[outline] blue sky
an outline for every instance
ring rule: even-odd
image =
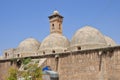
[[[0,45],[0,54],[2,54],[2,51],[5,49],[12,48],[16,48],[22,40],[26,39],[27,38],[32,37],[42,42],[43,39],[48,35],[49,35],[49,23],[48,16],[51,15],[54,10],[58,10],[61,15],[64,16],[63,27],[63,33],[70,41],[75,31],[82,27],[86,25],[89,25],[94,27],[98,29],[104,34],[108,36],[109,36],[115,40],[117,44],[120,44],[120,0],[0,0]]]

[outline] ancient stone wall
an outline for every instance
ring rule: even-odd
[[[99,64],[100,62],[99,57],[97,52],[85,52],[83,53],[71,53],[70,55],[66,56],[67,57],[62,56],[59,61],[59,69],[58,71],[60,75],[60,80],[98,80],[99,68]]]
[[[17,68],[16,63],[10,60],[0,60],[0,80],[6,80],[8,76],[9,69],[12,67]]]
[[[119,80],[120,78],[120,47],[113,47],[111,48],[106,48],[100,49],[88,50],[72,52],[69,52],[57,54],[49,54],[41,56],[36,57],[32,57],[33,59],[37,58],[42,59],[40,58],[45,58],[47,59],[44,64],[43,66],[49,66],[53,69],[51,70],[58,71],[60,80]],[[5,73],[7,73],[8,68],[12,65],[10,63],[9,61],[7,62],[0,62],[0,80],[4,80],[3,77]]]
[[[6,76],[7,78],[8,69],[10,68],[11,64],[10,62],[0,62],[0,80],[5,80]]]
[[[48,59],[47,63],[45,64],[50,66],[54,69],[52,70],[58,71],[60,76],[60,80],[119,80],[120,78],[120,49],[111,48],[109,49],[91,50],[83,51],[73,52],[69,52],[71,53],[59,55],[59,59],[57,60],[56,61],[55,57],[49,58]]]
[[[103,67],[104,71],[102,69],[102,73],[103,71],[105,76],[106,76],[107,80],[120,80],[120,50],[119,49],[115,49],[117,50],[113,50],[112,52],[106,53],[108,54],[104,56],[104,60],[102,66],[103,64],[104,69]]]

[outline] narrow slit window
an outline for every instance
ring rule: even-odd
[[[54,24],[52,24],[52,29],[54,29]]]
[[[59,28],[61,31],[61,25],[59,23]]]

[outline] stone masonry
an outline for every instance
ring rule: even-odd
[[[51,67],[52,69],[53,70],[58,72],[60,80],[119,80],[120,78],[120,46],[118,46],[114,47],[103,48],[97,49],[85,50],[70,52],[62,53],[48,54],[40,56],[34,56],[30,58],[35,59],[47,58],[48,59],[44,62],[43,66],[47,66],[47,65]],[[6,73],[7,73],[10,66],[14,66],[12,65],[11,64],[11,60],[0,60],[0,80],[5,80],[4,77]]]

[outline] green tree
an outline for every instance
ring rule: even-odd
[[[22,60],[22,64],[26,65],[27,64],[31,61],[31,58],[27,58]]]
[[[22,65],[26,66],[24,68],[24,70],[20,71],[17,69],[13,67],[12,66],[9,70],[9,75],[7,79],[8,80],[17,80],[17,77],[22,77],[26,79],[24,80],[31,80],[29,77],[31,76],[32,80],[38,80],[42,80],[42,70],[39,66],[38,68],[38,63],[30,63],[31,61],[31,59],[29,58],[25,59],[23,59],[22,63],[23,61]]]
[[[38,67],[38,64],[34,63],[36,64],[32,64],[28,65],[29,69],[28,70],[29,75],[32,76],[32,80],[42,80],[42,71],[40,67]]]
[[[9,77],[8,75],[7,80],[17,80],[17,76],[18,70],[16,68],[12,67],[9,69]]]

